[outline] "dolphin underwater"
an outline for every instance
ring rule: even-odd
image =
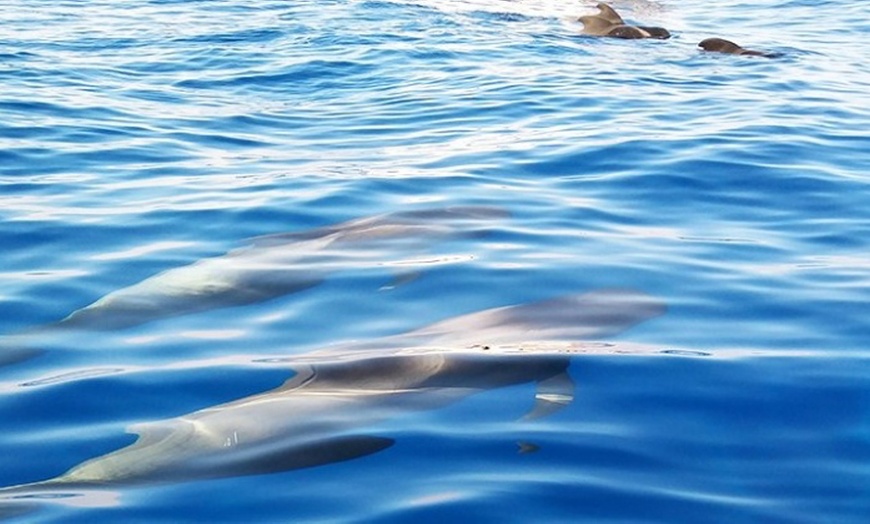
[[[584,24],[583,34],[594,36],[601,36],[628,39],[640,39],[644,38],[667,39],[671,36],[668,30],[660,27],[640,26],[633,26],[626,24],[619,14],[608,4],[602,2],[597,4],[599,14],[579,16],[578,21]]]
[[[627,289],[603,289],[592,292],[519,305],[490,309],[449,319],[404,334],[272,360],[290,368],[296,373],[279,388],[167,420],[133,425],[128,430],[139,435],[133,444],[87,461],[52,479],[0,489],[0,502],[9,503],[62,498],[114,486],[181,481],[272,473],[328,464],[364,456],[389,448],[394,442],[390,437],[371,434],[373,425],[408,412],[442,407],[478,392],[522,383],[536,383],[535,405],[525,418],[536,418],[550,414],[573,401],[573,383],[567,373],[571,354],[621,352],[608,344],[584,342],[609,337],[636,324],[665,313],[665,305],[645,293]]]
[[[710,52],[716,52],[728,54],[756,56],[760,56],[770,58],[776,58],[782,56],[780,53],[767,53],[744,48],[733,42],[720,38],[707,38],[697,45],[704,50]]]
[[[303,290],[319,284],[329,271],[385,262],[384,247],[388,256],[408,243],[416,249],[424,248],[437,240],[457,236],[483,233],[493,220],[506,217],[508,213],[501,208],[480,206],[457,206],[440,209],[424,209],[362,218],[305,232],[280,234],[252,238],[248,245],[221,256],[203,259],[189,265],[166,270],[136,284],[112,292],[54,324],[40,328],[35,331],[74,329],[104,330],[129,328],[160,319],[215,309],[261,302]]]

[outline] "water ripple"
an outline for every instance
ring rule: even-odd
[[[394,438],[396,445],[357,460],[280,474],[127,489],[50,503],[36,516],[58,521],[147,520],[402,522],[410,520],[696,522],[864,522],[868,462],[866,309],[870,299],[870,174],[870,75],[862,51],[870,28],[866,1],[721,1],[613,0],[627,21],[665,26],[674,34],[669,41],[633,41],[582,36],[577,18],[593,5],[550,0],[333,0],[324,2],[155,0],[33,3],[0,0],[0,237],[4,265],[0,274],[0,410],[8,425],[0,441],[2,486],[56,476],[75,464],[130,443],[130,424],[169,419],[275,387],[288,378],[287,359],[318,348],[394,335],[464,313],[605,287],[638,288],[667,304],[667,314],[592,348],[618,349],[573,354],[570,371],[578,386],[574,403],[549,418],[518,423],[535,401],[532,384],[486,391],[437,410],[410,413],[367,429],[366,435]],[[502,207],[512,216],[487,230],[438,244],[426,235],[415,253],[391,252],[379,265],[362,261],[387,251],[358,252],[320,285],[294,295],[113,331],[50,334],[39,330],[106,295],[166,271],[227,253],[264,234],[295,234],[361,217],[466,204]],[[712,35],[785,55],[775,60],[701,52],[695,43]],[[0,516],[29,509],[0,507]]]

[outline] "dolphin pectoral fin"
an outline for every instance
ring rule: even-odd
[[[566,407],[573,401],[574,397],[575,384],[572,378],[568,375],[567,370],[538,382],[535,397],[535,405],[531,411],[521,418],[524,420],[533,420],[548,416]]]
[[[353,435],[328,439],[301,446],[297,445],[276,448],[266,453],[258,454],[254,459],[245,461],[228,471],[224,471],[222,476],[227,474],[236,475],[254,475],[276,473],[323,465],[355,459],[379,452],[392,446],[396,440],[389,438],[364,435]]]

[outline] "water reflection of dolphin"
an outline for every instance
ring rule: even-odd
[[[45,492],[50,499],[67,490],[81,490],[125,483],[173,481],[267,473],[321,465],[368,455],[391,446],[393,439],[370,434],[374,424],[409,411],[438,408],[474,393],[510,385],[533,382],[537,384],[536,403],[528,418],[546,415],[573,400],[573,384],[566,372],[570,353],[606,351],[606,345],[581,344],[576,341],[606,337],[664,312],[664,306],[646,294],[634,291],[613,289],[522,305],[487,310],[443,321],[422,329],[368,343],[329,349],[280,360],[297,373],[280,388],[169,420],[135,425],[130,430],[140,436],[133,444],[76,466],[51,480],[1,489],[4,499],[31,499]]]
[[[117,329],[135,326],[159,319],[219,308],[257,303],[299,291],[318,284],[330,270],[353,268],[361,265],[388,261],[402,242],[428,243],[488,226],[493,219],[504,217],[508,214],[500,208],[465,206],[403,212],[364,218],[300,233],[281,234],[255,238],[249,245],[218,257],[204,259],[189,265],[167,270],[136,284],[110,293],[91,304],[74,312],[51,328]]]

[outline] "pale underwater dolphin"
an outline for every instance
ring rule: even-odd
[[[114,291],[56,323],[40,330],[81,328],[94,330],[127,328],[160,319],[220,308],[257,303],[300,291],[318,284],[330,271],[387,262],[405,242],[413,242],[412,247],[419,250],[448,237],[479,233],[496,219],[507,217],[507,212],[500,208],[480,206],[458,206],[439,209],[426,209],[367,217],[306,232],[271,235],[252,239],[249,245],[217,257],[202,259],[192,264],[167,270],[131,286]]]
[[[628,39],[640,39],[644,38],[663,39],[668,39],[671,35],[665,28],[645,26],[633,26],[626,24],[620,15],[608,4],[601,2],[596,5],[599,11],[597,14],[580,16],[577,20],[584,24],[583,34],[594,36],[601,36]]]
[[[531,382],[537,383],[536,403],[527,418],[544,416],[571,402],[574,384],[566,373],[571,353],[614,353],[608,345],[578,342],[607,337],[665,312],[664,305],[645,293],[624,289],[606,289],[534,303],[491,309],[449,319],[415,331],[362,344],[349,345],[276,360],[294,369],[296,374],[280,388],[164,421],[138,424],[129,429],[140,436],[133,444],[83,463],[50,480],[0,489],[0,501],[21,502],[43,497],[51,500],[66,494],[127,484],[166,482],[278,472],[348,460],[381,451],[393,444],[392,438],[370,434],[372,425],[407,412],[440,407],[472,394],[500,387]]]

